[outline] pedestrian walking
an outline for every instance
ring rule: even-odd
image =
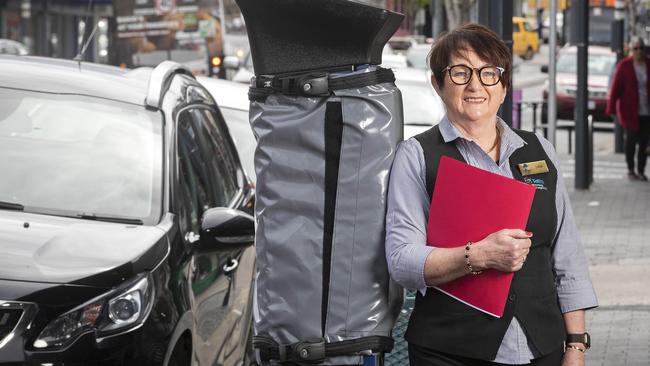
[[[479,24],[467,24],[437,39],[429,55],[429,65],[432,71],[431,81],[446,106],[447,114],[437,126],[400,144],[392,168],[389,186],[386,237],[386,255],[391,276],[404,287],[419,290],[405,337],[409,344],[410,366],[467,366],[524,365],[583,366],[590,338],[585,331],[585,310],[598,305],[589,276],[587,263],[555,152],[551,143],[533,133],[512,129],[496,115],[509,87],[512,60],[510,51],[494,32]],[[503,228],[476,242],[453,248],[436,248],[426,245],[428,215],[439,159],[448,156],[493,173],[522,181],[534,177],[538,184],[526,229]],[[504,314],[499,318],[488,315],[433,288],[465,276],[481,276],[480,271],[488,269],[514,273]],[[527,162],[537,162],[545,167],[534,172],[521,172],[518,166]]]
[[[650,72],[650,58],[646,55],[644,41],[640,38],[633,38],[629,45],[631,55],[625,58],[617,65],[610,88],[606,112],[611,115],[616,114],[618,121],[625,130],[625,153],[628,170],[628,179],[634,180],[648,181],[645,171],[650,133],[650,84],[647,79]],[[637,164],[635,173],[635,155],[637,155]]]

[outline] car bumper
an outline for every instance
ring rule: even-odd
[[[576,98],[572,96],[561,95],[557,95],[556,102],[557,100],[557,119],[574,120],[574,113],[576,101]],[[588,114],[593,116],[593,121],[600,121],[611,122],[612,120],[611,116],[607,115],[605,112],[607,104],[607,99],[590,99],[588,102]],[[543,98],[545,103],[547,101],[547,92],[544,92]]]
[[[0,365],[40,365],[47,364],[53,366],[63,366],[76,365],[93,366],[116,365],[139,365],[162,364],[166,349],[163,342],[157,342],[150,335],[144,336],[145,332],[141,328],[128,332],[97,340],[94,333],[87,333],[81,336],[67,347],[54,350],[39,350],[13,346],[0,348]],[[29,344],[23,339],[14,339],[17,345]]]

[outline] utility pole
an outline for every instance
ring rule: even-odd
[[[491,29],[501,38],[510,50],[512,56],[512,30],[513,0],[482,0],[477,2],[479,15],[478,13],[479,22]],[[499,115],[508,125],[512,126],[512,80],[510,80],[510,87],[507,92],[506,97],[499,111]]]
[[[557,111],[556,88],[556,58],[557,28],[557,0],[550,0],[550,19],[550,26],[548,39],[549,51],[549,87],[547,113],[548,132],[547,136],[550,143],[554,146],[556,145],[556,127]]]
[[[588,85],[587,81],[588,73],[587,65],[588,59],[588,39],[589,5],[587,1],[581,0],[571,0],[571,43],[577,46],[577,90],[575,110],[575,136],[576,140],[575,163],[575,188],[582,190],[588,189],[592,180],[591,175],[592,153],[591,138],[592,130],[589,128],[587,104],[588,98]]]

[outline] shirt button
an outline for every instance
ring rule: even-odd
[[[514,294],[510,294],[508,298],[510,301],[514,301],[516,298],[516,294],[512,293]]]

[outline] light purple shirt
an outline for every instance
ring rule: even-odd
[[[391,277],[405,288],[419,290],[423,295],[427,290],[424,277],[424,265],[427,257],[434,248],[426,245],[426,231],[430,202],[426,187],[426,168],[422,147],[414,137],[399,144],[391,172],[388,194],[388,202],[386,236],[386,256]],[[556,191],[557,227],[557,241],[552,253],[552,262],[560,307],[563,313],[597,306],[597,299],[589,276],[588,265],[581,243],[566,188],[553,147],[547,140],[538,136],[545,151],[558,171]],[[497,117],[497,123],[501,136],[501,149],[498,166],[474,141],[465,138],[445,116],[440,123],[440,131],[445,142],[453,141],[467,163],[474,166],[512,179],[509,160],[513,152],[527,143]],[[531,359],[541,356],[529,344],[525,334],[517,319],[513,318],[507,330],[494,362],[509,364],[528,364]]]

